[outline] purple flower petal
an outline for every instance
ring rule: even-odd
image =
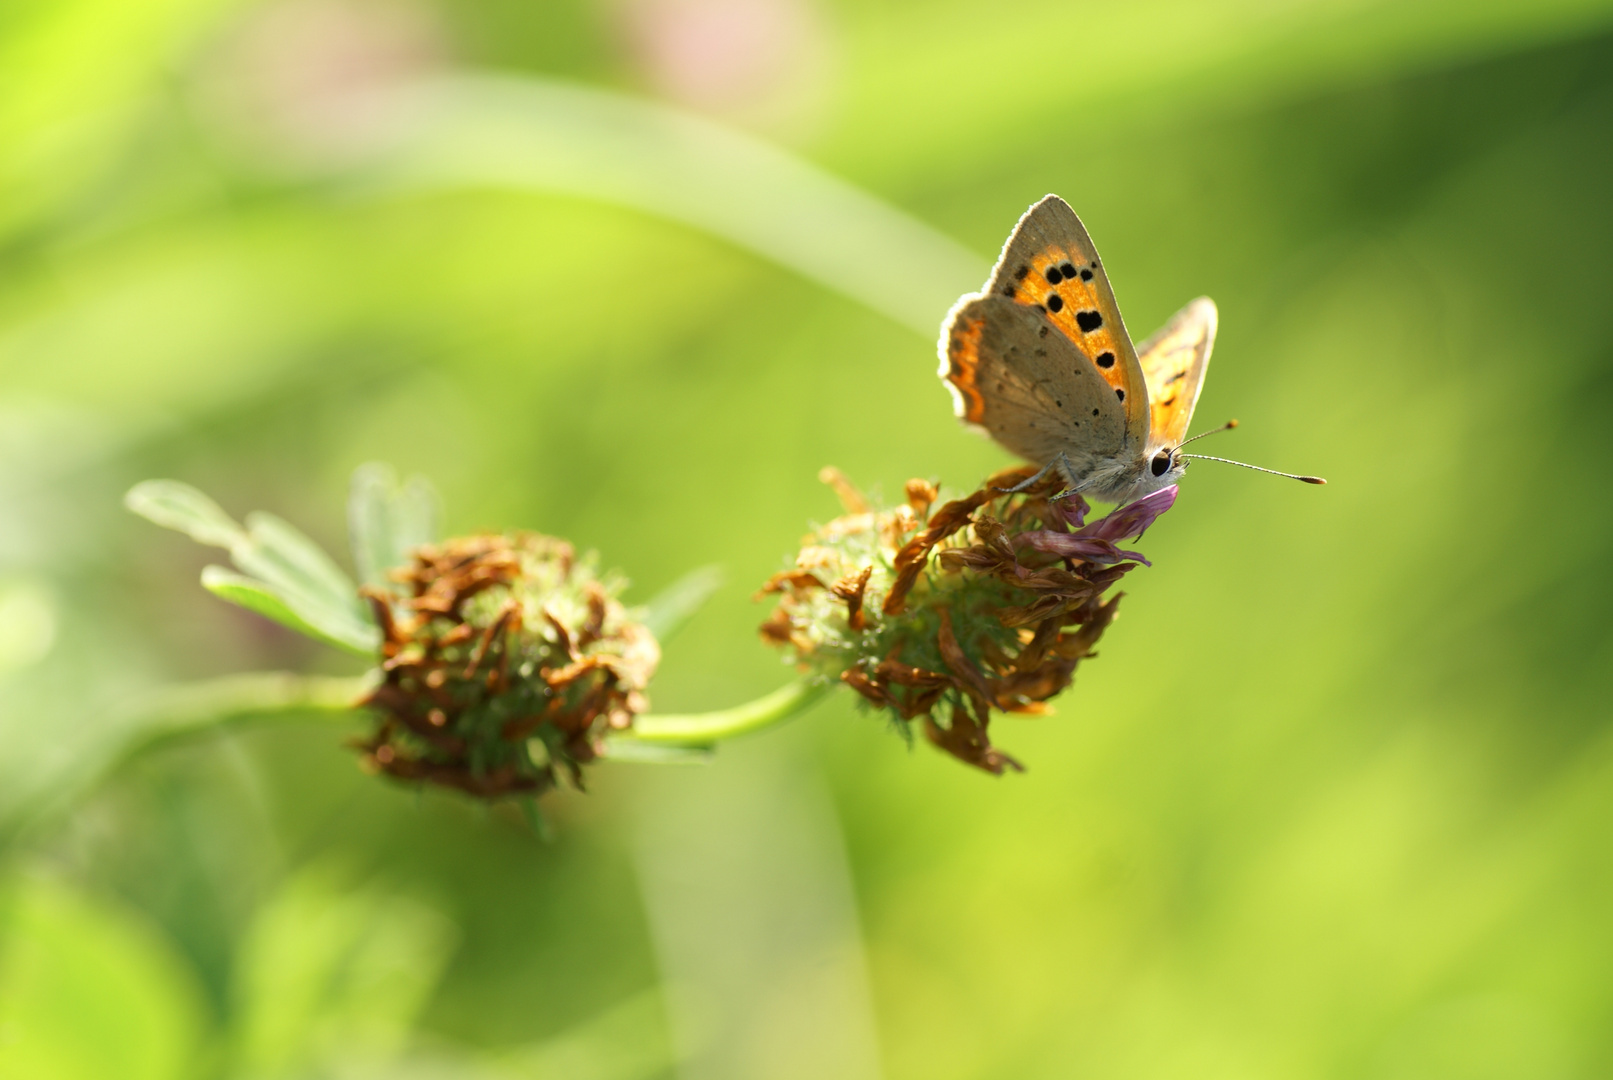
[[[1090,512],[1090,506],[1079,493],[1073,493],[1063,499],[1049,500],[1049,508],[1055,518],[1070,529],[1080,529],[1085,523],[1086,514]]]
[[[1154,521],[1174,504],[1178,493],[1178,485],[1170,485],[1113,511],[1101,519],[1079,530],[1074,536],[1114,542],[1140,536]]]
[[[1075,558],[1101,565],[1107,565],[1129,560],[1133,560],[1152,565],[1140,553],[1120,550],[1109,540],[1050,530],[1033,530],[1014,536],[1015,547],[1028,547],[1064,558]]]

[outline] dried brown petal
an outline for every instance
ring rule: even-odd
[[[893,703],[882,687],[862,671],[856,668],[851,668],[842,672],[840,676],[842,681],[877,706],[885,706]]]
[[[906,499],[915,516],[921,519],[925,517],[938,496],[938,487],[926,480],[916,478],[908,480],[905,486]]]
[[[869,512],[869,504],[860,491],[837,469],[832,466],[824,466],[817,475],[820,482],[830,485],[836,492],[847,514],[861,514]]]
[[[992,702],[995,696],[984,676],[963,651],[956,638],[949,609],[943,608],[939,610],[940,626],[937,640],[943,660],[962,688],[984,705]]]
[[[805,570],[793,569],[774,573],[753,596],[752,600],[758,600],[767,594],[782,592],[788,589],[825,588],[823,582],[815,575]]]
[[[976,722],[962,706],[955,706],[949,727],[941,728],[931,715],[924,718],[925,735],[933,744],[962,761],[999,776],[1009,767],[1023,773],[1024,767],[1015,760],[991,746],[984,727]]]
[[[836,597],[846,602],[848,610],[848,623],[851,629],[859,631],[866,628],[866,618],[862,609],[865,592],[873,569],[871,565],[862,570],[859,574],[842,578],[831,585],[830,590]]]
[[[785,645],[790,642],[793,629],[792,621],[787,610],[780,606],[760,626],[759,631],[764,641],[776,645]]]
[[[953,680],[951,676],[906,664],[892,657],[888,657],[875,666],[875,673],[881,680],[906,686],[923,688],[946,687],[953,685]]]

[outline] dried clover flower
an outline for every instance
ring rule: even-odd
[[[1022,466],[994,474],[977,492],[932,509],[938,490],[925,480],[908,481],[904,506],[876,511],[837,470],[825,469],[820,478],[835,487],[847,512],[808,535],[793,566],[771,577],[757,595],[780,594],[779,606],[760,628],[764,640],[781,648],[805,671],[848,684],[870,703],[887,711],[905,735],[917,719],[931,743],[966,762],[996,774],[1022,765],[992,746],[987,734],[991,711],[1037,713],[1070,683],[1078,663],[1089,655],[1114,616],[1122,594],[1104,595],[1123,575],[1147,559],[1115,545],[1140,534],[1175,501],[1177,487],[1167,487],[1087,525],[1088,505],[1077,495],[1053,501],[1063,481],[1055,475],[1015,495],[1001,490],[1029,478],[1034,470]]]
[[[597,574],[592,557],[578,559],[569,543],[533,533],[465,537],[416,548],[408,565],[390,572],[396,588],[364,587],[382,631],[382,682],[366,701],[379,719],[371,735],[355,742],[370,767],[398,778],[446,785],[483,798],[536,794],[555,785],[561,770],[580,787],[582,766],[600,756],[607,733],[626,731],[647,704],[644,692],[661,655],[655,636],[617,601],[625,580]]]

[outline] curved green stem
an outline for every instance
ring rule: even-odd
[[[164,688],[132,707],[98,753],[82,755],[64,768],[36,778],[31,790],[9,800],[0,811],[0,853],[26,834],[68,810],[126,764],[153,749],[212,732],[282,717],[286,714],[314,715],[334,723],[346,723],[354,714],[354,705],[370,686],[369,678],[305,676],[281,671],[236,675]]]
[[[833,684],[802,678],[758,699],[729,709],[697,714],[669,715],[646,714],[636,718],[629,733],[613,737],[612,741],[657,744],[667,746],[705,746],[717,741],[751,733],[787,720],[805,710],[826,694]]]
[[[232,676],[164,689],[129,711],[120,736],[111,739],[100,753],[78,758],[70,767],[38,779],[31,792],[17,793],[0,806],[0,854],[28,833],[68,810],[126,764],[159,747],[214,732],[275,719],[291,713],[336,724],[350,724],[357,715],[355,705],[371,685],[369,677],[343,678],[268,672]],[[767,728],[800,714],[826,694],[833,684],[798,679],[767,695],[734,708],[699,714],[639,716],[631,731],[609,737],[606,756],[622,760],[673,762],[707,760],[715,742]]]

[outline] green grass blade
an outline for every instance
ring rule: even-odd
[[[686,574],[661,591],[645,605],[643,621],[659,641],[664,642],[669,639],[694,615],[725,581],[725,572],[721,566],[713,564],[698,568]]]

